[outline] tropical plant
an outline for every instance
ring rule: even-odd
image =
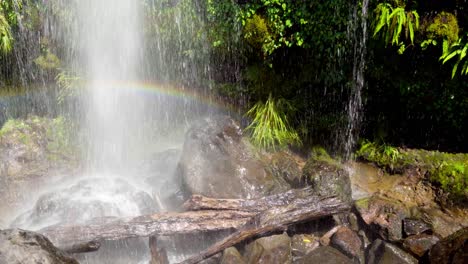
[[[297,133],[290,125],[288,121],[286,112],[292,109],[292,107],[285,99],[273,99],[271,95],[265,103],[261,102],[257,103],[245,114],[253,119],[252,123],[247,127],[247,131],[251,131],[252,140],[255,145],[267,149],[275,149],[276,146],[284,147],[289,144],[302,144]]]
[[[400,6],[394,7],[388,3],[379,3],[374,11],[376,15],[374,22],[375,27],[373,35],[376,38],[380,32],[383,37],[386,44],[389,44],[400,47],[398,51],[401,55],[406,49],[407,45],[401,40],[403,32],[405,39],[409,40],[412,46],[414,42],[415,31],[419,29],[419,15],[416,10],[411,10],[409,11],[405,10],[405,6]]]
[[[5,16],[1,7],[0,5],[0,50],[4,53],[8,53],[12,48],[12,44],[13,40],[11,32],[11,28],[9,23]]]
[[[425,29],[426,39],[421,42],[421,46],[424,50],[430,45],[436,46],[440,43],[442,43],[442,52],[443,54],[447,53],[450,46],[457,42],[459,38],[459,28],[457,19],[455,15],[447,12],[441,12],[436,15],[432,21]]]
[[[453,66],[452,73],[452,78],[454,78],[459,68],[461,68],[460,75],[467,75],[468,73],[468,33],[463,39],[461,38],[444,53],[440,58],[444,64],[453,59],[457,60]]]

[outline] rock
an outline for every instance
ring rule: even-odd
[[[340,227],[332,237],[331,242],[333,246],[341,251],[351,258],[358,256],[360,252],[362,243],[358,235],[352,230],[347,227]]]
[[[41,195],[33,208],[15,219],[12,224],[16,227],[27,227],[34,230],[62,222],[71,223],[83,223],[93,218],[109,216],[118,216],[123,217],[149,214],[156,211],[156,207],[152,198],[146,193],[135,188],[128,182],[122,179],[116,178],[87,178],[79,180],[69,187],[63,188]]]
[[[279,152],[275,152],[270,158],[263,162],[266,163],[265,166],[270,173],[278,179],[282,179],[286,181],[290,185],[294,188],[299,188],[304,186],[301,180],[302,173],[297,162],[292,155],[284,151]]]
[[[224,250],[223,255],[221,262],[221,264],[244,264],[246,263],[244,259],[239,252],[235,247],[231,247]]]
[[[286,234],[276,235],[260,238],[246,246],[246,258],[249,263],[256,263],[263,264],[276,263],[287,264],[292,263],[291,245],[291,241],[290,237]]]
[[[353,263],[351,259],[350,259],[344,255],[339,251],[338,250],[328,246],[323,246],[325,247],[320,247],[317,249],[313,251],[300,260],[298,263],[303,264],[317,263],[322,264],[351,264]]]
[[[291,186],[282,186],[273,176],[266,172],[264,167],[254,154],[254,150],[247,140],[242,137],[242,132],[238,124],[228,117],[207,117],[194,124],[187,133],[178,167],[178,175],[181,179],[185,195],[199,194],[215,198],[256,198],[277,192],[285,191]]]
[[[405,234],[408,236],[422,234],[420,233],[426,232],[431,230],[431,227],[426,223],[422,221],[415,219],[411,219],[407,218],[403,220],[403,225]]]
[[[328,246],[330,244],[331,238],[338,230],[342,226],[335,226],[327,232],[321,237],[319,241],[322,246]]]
[[[45,237],[39,234],[33,232],[17,229],[12,229],[8,230],[4,230],[0,231],[0,263],[17,264],[35,264],[39,263],[44,264],[78,264],[78,262],[63,252],[58,249]]]
[[[373,195],[372,197],[359,200],[355,202],[355,206],[361,217],[367,225],[368,225],[380,235],[383,239],[391,241],[398,241],[402,239],[402,221],[409,213],[406,207],[398,201],[393,200],[377,195]]]
[[[319,239],[320,238],[313,236],[315,235],[304,234],[300,234],[298,235],[294,235],[291,240],[291,246],[293,258],[294,262],[299,259],[300,259],[311,252],[316,249],[320,246]]]
[[[418,260],[408,253],[396,246],[392,244],[383,241],[377,238],[372,244],[369,249],[367,259],[367,263],[384,264],[390,264],[394,263],[405,264],[417,264]]]
[[[441,240],[430,249],[429,254],[430,263],[443,264],[450,263],[457,264],[468,263],[468,227],[466,227]]]
[[[313,151],[311,156],[307,161],[303,169],[303,181],[311,185],[318,195],[328,196],[332,195],[336,195],[344,201],[351,202],[351,187],[349,174],[340,163],[334,160],[323,150]]]
[[[420,234],[416,235],[410,236],[404,240],[403,247],[414,254],[420,257],[421,257],[435,244],[440,240],[437,236],[425,234]]]
[[[351,230],[352,230],[356,232],[360,231],[359,230],[359,225],[357,216],[353,213],[349,213],[348,216],[348,220]]]

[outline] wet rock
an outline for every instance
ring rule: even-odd
[[[258,239],[247,246],[245,255],[248,262],[249,263],[269,264],[272,263],[292,263],[291,245],[291,241],[290,237],[286,234],[282,234]]]
[[[331,237],[342,227],[340,226],[335,226],[327,232],[321,237],[319,241],[322,246],[327,246],[329,245],[331,241]]]
[[[307,255],[297,263],[304,264],[316,263],[323,264],[351,264],[354,262],[339,251],[338,250],[328,246],[323,246],[325,247],[320,247]]]
[[[307,161],[303,169],[303,180],[307,183],[311,185],[318,195],[328,196],[332,195],[336,195],[344,201],[351,202],[351,187],[349,174],[341,164],[334,160],[323,150],[315,150]]]
[[[198,263],[200,264],[219,264],[221,260],[222,256],[222,253],[217,253],[219,254],[214,255],[211,257],[201,261],[201,262]]]
[[[440,240],[437,236],[425,234],[417,234],[419,235],[414,235],[409,237],[405,239],[403,244],[404,248],[416,255],[420,257],[421,257],[435,244]]]
[[[271,175],[265,169],[259,160],[255,157],[253,148],[246,139],[242,138],[242,132],[238,124],[228,117],[213,117],[200,120],[187,132],[178,168],[178,175],[181,179],[186,195],[199,194],[215,198],[258,198],[276,192],[284,191],[291,186],[283,186]]]
[[[290,185],[294,188],[299,188],[304,186],[301,180],[302,173],[297,162],[292,155],[284,151],[280,151],[282,152],[277,152],[273,154],[270,158],[264,161],[266,163],[265,166],[269,172],[273,175],[278,179],[282,179],[286,181]]]
[[[295,261],[302,258],[303,257],[319,247],[320,246],[319,239],[319,238],[313,235],[305,234],[301,234],[297,235],[294,235],[291,240],[291,245],[293,260]]]
[[[148,194],[133,187],[130,183],[125,180],[117,178],[88,178],[79,180],[69,187],[62,188],[45,194],[40,197],[33,208],[17,218],[13,223],[14,226],[21,227],[25,226],[32,229],[39,229],[44,227],[62,222],[73,223],[83,223],[93,218],[108,216],[136,216],[144,214],[149,214],[155,211],[156,207],[153,200]]]
[[[430,231],[431,229],[430,225],[420,220],[407,218],[403,220],[404,231],[407,236],[416,235],[420,234],[424,232]]]
[[[349,213],[348,216],[348,220],[351,230],[352,230],[356,232],[360,231],[359,230],[359,225],[357,216],[353,213]]]
[[[441,240],[430,249],[429,254],[430,263],[442,264],[451,263],[457,264],[468,263],[468,227],[458,231],[451,235]]]
[[[235,247],[231,247],[224,250],[223,255],[221,262],[221,264],[244,264],[246,263],[244,259],[239,252]]]
[[[384,264],[398,263],[401,264],[417,264],[418,260],[408,253],[396,246],[392,244],[383,241],[377,238],[370,247],[367,258],[367,263]]]
[[[359,200],[355,202],[355,206],[364,222],[380,235],[383,239],[391,241],[398,241],[402,239],[402,221],[409,213],[407,209],[404,205],[397,201],[382,197],[378,195],[373,195],[372,197]]]
[[[78,264],[78,262],[63,252],[58,249],[45,237],[36,233],[18,229],[14,229],[12,230],[6,230],[0,231],[0,263],[17,264],[35,264],[39,263],[44,264]]]
[[[332,237],[331,244],[336,248],[340,250],[348,256],[352,258],[358,256],[360,252],[362,243],[358,235],[352,230],[347,227],[340,227]]]

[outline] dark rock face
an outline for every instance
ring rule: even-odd
[[[451,235],[443,239],[433,246],[429,252],[430,263],[443,264],[450,263],[457,264],[468,263],[468,227],[458,231]]]
[[[402,220],[409,214],[403,204],[397,201],[396,201],[375,195],[374,196],[356,201],[355,204],[357,210],[366,224],[372,228],[384,239],[390,241],[398,241],[402,239]]]
[[[350,229],[346,227],[342,227],[337,230],[337,231],[333,236],[331,240],[332,245],[343,252],[350,257],[356,257],[360,253],[361,247],[361,241],[359,237],[355,232]]]
[[[325,247],[320,247],[304,257],[299,263],[304,264],[316,263],[323,264],[351,264],[353,263],[351,259],[350,259],[344,255],[339,251],[329,246],[323,246]]]
[[[427,231],[430,231],[431,227],[426,223],[419,220],[413,219],[409,219],[407,218],[403,220],[404,231],[407,236],[416,235],[420,234]]]
[[[421,257],[435,244],[440,240],[437,236],[425,234],[417,234],[419,235],[414,235],[409,237],[404,240],[403,246],[414,254],[420,257]]]
[[[351,185],[349,175],[349,173],[337,162],[328,157],[318,157],[314,154],[306,163],[303,169],[303,181],[313,186],[318,195],[330,196],[331,195],[336,195],[344,201],[351,202]]]
[[[273,154],[270,159],[266,162],[265,166],[269,172],[273,175],[278,179],[281,179],[285,181],[294,188],[298,188],[303,187],[304,184],[301,181],[302,172],[301,171],[298,164],[294,158],[287,152],[282,151]]]
[[[291,241],[290,237],[286,234],[282,234],[258,239],[247,246],[245,255],[248,263],[256,263],[263,264],[278,263],[287,264],[292,263],[291,245]]]
[[[11,264],[39,264],[37,263],[46,264],[78,264],[78,262],[58,249],[45,237],[37,233],[16,229],[11,230],[6,230],[0,231],[0,263]]]
[[[258,198],[276,192],[285,191],[289,186],[283,186],[271,175],[267,172],[259,160],[255,158],[252,146],[243,138],[241,129],[230,117],[216,117],[214,118],[205,118],[195,123],[187,133],[178,167],[179,172],[186,195],[199,194],[215,198]]]
[[[126,181],[122,179],[98,178],[89,178],[80,180],[69,187],[45,194],[40,197],[33,208],[17,218],[13,223],[14,226],[26,226],[33,229],[38,229],[61,222],[74,223],[82,223],[95,217],[114,216],[137,216],[143,214],[148,214],[156,211],[156,207],[154,201],[146,192],[140,191],[133,187]]]
[[[239,252],[235,247],[231,247],[224,250],[223,255],[221,262],[221,264],[244,264],[246,263],[244,259]]]
[[[401,264],[417,264],[418,260],[408,253],[396,246],[378,239],[372,243],[369,250],[367,259],[367,263],[384,264],[398,263]]]

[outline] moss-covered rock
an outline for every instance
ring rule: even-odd
[[[326,196],[331,195],[336,195],[344,201],[351,202],[351,186],[348,171],[337,161],[330,157],[326,151],[322,148],[314,148],[310,157],[307,161],[303,169],[302,177],[304,182],[311,185],[318,195],[322,195]]]
[[[386,145],[380,145],[374,142],[364,141],[361,145],[360,149],[356,152],[358,158],[371,162],[388,171],[402,173],[411,169],[417,168],[419,171],[423,171],[427,180],[428,180],[436,187],[444,191],[447,196],[455,201],[468,201],[468,154],[459,153],[455,154],[436,151],[432,151],[417,149],[412,149],[398,148]]]

